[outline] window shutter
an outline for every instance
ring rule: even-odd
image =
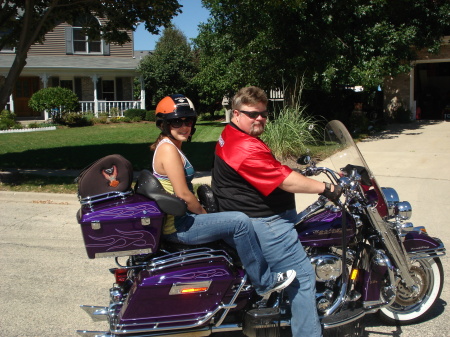
[[[78,97],[79,100],[82,100],[82,85],[81,78],[79,77],[75,77],[74,81],[75,87],[75,93]]]
[[[99,100],[103,100],[103,94],[102,79],[100,78],[98,78],[97,85],[97,99]]]
[[[65,30],[66,54],[71,55],[73,54],[73,41],[72,37],[73,37],[72,31],[72,27],[66,27]]]
[[[102,40],[102,45],[103,55],[109,56],[110,54],[110,44],[106,43],[106,41],[102,39],[101,42]]]
[[[117,76],[115,83],[116,81],[116,96],[118,101],[123,101],[123,85],[122,78],[118,77]]]

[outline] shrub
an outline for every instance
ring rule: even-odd
[[[120,113],[120,110],[116,107],[114,107],[110,109],[109,114],[110,117],[119,117]]]
[[[132,120],[130,121],[134,122],[138,122],[142,121],[142,118],[140,116],[136,116],[130,119]]]
[[[93,124],[93,120],[92,118],[88,118],[85,114],[81,113],[71,112],[65,114],[62,120],[64,124],[70,127],[74,127],[89,126]]]
[[[75,111],[78,107],[79,104],[77,95],[70,90],[66,88],[58,87],[48,87],[40,90],[33,94],[29,101],[29,105],[32,109],[36,111],[41,112],[45,110],[50,111],[56,109],[62,114],[69,111]]]
[[[14,124],[11,128],[12,129],[23,129],[24,127],[22,124],[18,123]]]
[[[284,106],[279,113],[274,113],[273,120],[268,121],[264,132],[261,137],[264,142],[271,148],[275,156],[280,160],[296,157],[303,153],[308,152],[308,145],[312,145],[316,143],[316,139],[320,132],[317,121],[305,114],[304,109],[299,106],[291,107]]]
[[[28,128],[32,129],[39,128],[40,126],[40,124],[36,122],[28,124]]]
[[[146,111],[145,120],[148,121],[152,121],[154,122],[156,120],[155,115],[155,110],[150,110],[152,111]]]
[[[20,124],[15,121],[15,114],[11,112],[8,110],[2,110],[0,114],[0,130],[7,130],[14,127],[16,124]]]
[[[100,116],[98,117],[94,117],[92,120],[93,123],[96,124],[107,124],[108,122],[108,118],[105,116]]]
[[[129,117],[127,118],[133,119],[134,117],[138,117],[142,118],[139,120],[144,120],[146,116],[146,110],[142,109],[129,109],[124,112],[124,117]]]
[[[295,158],[302,154],[309,152],[308,146],[313,145],[318,145],[316,140],[321,136],[323,128],[319,127],[319,122],[314,118],[305,113],[306,106],[301,104],[301,98],[303,90],[303,81],[298,89],[291,95],[290,99],[285,101],[279,111],[275,112],[269,117],[273,119],[267,122],[265,130],[261,136],[261,140],[265,141],[277,159],[281,160]]]

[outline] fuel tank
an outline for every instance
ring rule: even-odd
[[[297,231],[299,235],[299,238],[303,246],[318,247],[324,247],[337,245],[341,245],[342,239],[342,212],[340,211],[336,212],[331,210],[323,210],[307,218],[297,226]],[[347,223],[346,227],[347,237],[347,242],[354,237],[356,233],[356,225],[354,219],[347,213],[346,219]]]

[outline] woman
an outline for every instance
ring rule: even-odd
[[[274,291],[278,291],[288,286],[296,276],[295,271],[289,270],[283,273],[274,273],[270,271],[258,244],[251,220],[244,214],[240,212],[226,212],[207,214],[193,193],[192,181],[194,174],[194,169],[181,150],[182,142],[189,140],[194,133],[197,116],[192,102],[185,95],[177,94],[165,97],[158,104],[156,108],[156,124],[162,131],[155,143],[150,148],[154,151],[153,162],[153,173],[167,192],[174,194],[186,202],[188,210],[186,214],[180,217],[168,216],[163,229],[164,238],[169,241],[187,244],[201,244],[222,239],[236,249],[251,281],[258,294],[264,296]]]

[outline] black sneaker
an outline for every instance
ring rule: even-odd
[[[272,289],[269,290],[262,294],[261,295],[261,296],[265,296],[273,292],[282,290],[283,289],[290,285],[291,282],[295,279],[296,275],[296,271],[294,270],[289,270],[287,271],[281,274],[281,272],[277,274],[277,281]]]

